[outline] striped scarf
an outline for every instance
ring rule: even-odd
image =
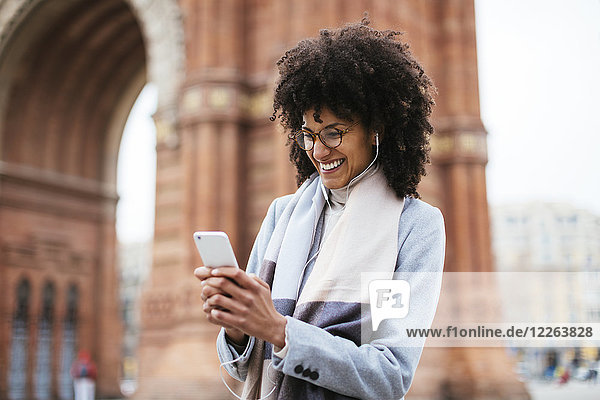
[[[316,173],[298,189],[280,216],[266,249],[258,275],[270,285],[273,302],[278,312],[319,327],[333,334],[353,341],[359,347],[361,343],[361,306],[369,302],[366,294],[361,292],[361,272],[387,272],[391,278],[395,268],[398,254],[398,224],[405,200],[397,198],[388,185],[382,171],[378,170],[375,174],[357,183],[347,201],[345,210],[331,232],[321,246],[320,252],[297,300],[298,283],[303,279],[303,273],[317,237],[317,229],[325,201],[321,188],[320,179]],[[271,361],[272,345],[256,338],[249,362],[249,368],[242,395],[242,399],[258,399],[271,391],[275,381],[276,389],[269,399],[346,399],[350,398],[295,377],[283,374],[268,367]]]

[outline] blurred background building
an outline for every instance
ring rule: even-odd
[[[101,397],[120,397],[120,382],[130,374],[138,377],[136,396],[141,399],[221,399],[227,396],[219,378],[214,341],[217,329],[204,321],[198,287],[191,274],[200,261],[190,236],[194,230],[227,230],[240,260],[245,260],[270,200],[296,190],[281,128],[269,121],[276,60],[303,37],[318,35],[318,29],[360,20],[366,9],[376,29],[400,29],[438,88],[431,166],[419,191],[425,200],[443,209],[447,231],[446,271],[490,271],[493,266],[485,180],[486,134],[480,118],[473,1],[377,0],[102,0],[4,0],[0,4],[0,316],[0,398],[72,398],[68,368],[78,349],[88,349],[99,367],[97,390]],[[120,253],[115,236],[116,162],[123,128],[134,101],[148,81],[157,87],[156,134],[157,149],[156,218],[149,276],[146,245]],[[512,371],[512,364],[502,349],[474,348],[426,349],[410,392],[411,398],[528,398],[524,388]],[[141,309],[139,324],[132,310]],[[136,298],[143,281],[143,295]]]
[[[493,252],[497,271],[600,271],[600,217],[589,211],[577,208],[567,203],[548,203],[530,202],[498,206],[491,208],[491,220],[493,239]]]
[[[495,206],[490,209],[492,233],[493,253],[497,272],[532,272],[526,284],[526,291],[519,283],[506,281],[501,287],[502,298],[510,299],[515,297],[515,292],[522,292],[522,299],[514,302],[508,302],[506,312],[512,316],[512,321],[575,323],[600,323],[600,216],[566,203],[527,202]],[[590,368],[594,368],[600,356],[599,346],[590,345],[582,348],[556,347],[528,347],[513,349],[519,358],[519,372],[529,379],[543,378],[558,368],[571,368],[571,374],[584,379]]]

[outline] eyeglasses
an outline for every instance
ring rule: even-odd
[[[338,147],[342,142],[342,137],[349,132],[350,128],[357,125],[358,121],[344,129],[340,129],[336,127],[326,127],[315,133],[306,128],[304,128],[290,135],[297,143],[301,149],[308,151],[312,150],[317,136],[318,136],[322,144],[331,149]]]

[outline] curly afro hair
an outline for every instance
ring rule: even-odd
[[[335,30],[323,29],[318,37],[302,40],[293,48],[287,51],[277,63],[280,76],[275,89],[272,122],[279,116],[287,132],[294,132],[302,128],[303,115],[307,110],[314,109],[315,122],[320,122],[320,111],[324,108],[330,109],[337,117],[350,121],[357,117],[368,132],[379,132],[381,137],[379,162],[389,185],[400,199],[406,196],[418,197],[417,186],[425,172],[425,166],[429,161],[429,136],[434,132],[429,120],[432,109],[435,88],[423,69],[410,53],[407,45],[398,39],[400,32],[392,31],[379,31],[369,27],[369,21],[367,15],[362,21]],[[289,134],[287,144],[290,148],[290,159],[297,169],[297,180],[298,186],[317,171],[309,158]]]

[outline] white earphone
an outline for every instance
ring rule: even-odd
[[[235,393],[225,380],[222,373],[222,368],[226,365],[235,363],[247,355],[247,354],[250,349],[250,341],[249,339],[245,349],[241,355],[232,361],[224,362],[219,365],[219,371],[220,377],[223,383],[232,395],[238,399],[243,400],[240,396]],[[273,386],[273,387],[269,393],[257,400],[264,400],[271,396],[277,387],[277,383],[273,381],[269,375],[269,368],[272,368],[272,362],[270,361],[267,367],[267,377]]]

